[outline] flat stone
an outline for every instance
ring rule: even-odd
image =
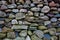
[[[33,7],[36,5],[33,3],[31,3],[30,6]]]
[[[23,24],[31,24],[31,23],[27,21],[23,21]]]
[[[4,39],[2,40],[11,40],[13,39],[6,38]]]
[[[37,30],[37,27],[31,26],[30,26],[28,30]]]
[[[17,13],[16,15],[16,19],[20,19],[25,18],[25,15],[22,13]]]
[[[25,40],[25,38],[23,37],[17,37],[13,40]]]
[[[31,40],[30,36],[28,36],[27,35],[26,40]]]
[[[14,18],[15,16],[16,15],[10,14],[9,13],[9,18]]]
[[[50,10],[49,6],[44,6],[41,11],[41,12],[46,13],[50,11]]]
[[[56,35],[56,29],[55,28],[52,28],[48,29],[48,30],[51,36],[52,35]]]
[[[11,11],[16,13],[20,11],[17,9],[11,9],[13,10]]]
[[[4,24],[5,22],[4,21],[0,21],[0,24]]]
[[[23,24],[23,21],[18,21],[19,24]]]
[[[60,14],[57,14],[53,17],[60,17]]]
[[[36,36],[37,35],[32,35],[31,38],[31,40],[42,40],[42,39]]]
[[[23,37],[27,36],[27,30],[23,30],[18,34]]]
[[[32,31],[28,31],[28,35],[32,35],[33,34]]]
[[[29,27],[26,25],[13,25],[11,29],[27,29]]]
[[[34,31],[34,35],[35,33],[39,38],[43,38],[44,36],[44,35],[43,31],[39,30],[35,30],[37,31]]]
[[[27,9],[20,9],[20,12],[27,12]]]
[[[44,40],[50,40],[51,36],[48,34],[44,34]]]
[[[5,10],[8,9],[6,5],[2,5],[1,8],[1,10]]]
[[[14,18],[11,22],[11,24],[18,24],[17,20],[15,19]]]
[[[2,38],[6,37],[6,33],[0,33],[0,38]]]
[[[48,28],[44,26],[38,26],[38,29],[43,30]]]
[[[45,20],[44,25],[47,25],[51,23],[51,21],[46,21]]]
[[[51,18],[51,22],[56,22],[57,20],[57,18]]]
[[[6,13],[2,11],[0,11],[0,17],[6,17]]]
[[[14,32],[8,32],[7,34],[7,38],[15,38],[16,37]]]
[[[43,4],[38,4],[37,7],[43,7]]]
[[[40,11],[40,8],[34,7],[30,9],[32,10],[30,11]]]

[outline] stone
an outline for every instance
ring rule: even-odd
[[[47,16],[52,17],[55,15],[53,14],[48,13]]]
[[[30,31],[26,31],[28,32],[28,35],[32,35],[33,34],[32,31],[28,30]]]
[[[2,5],[1,8],[1,10],[5,10],[8,9],[6,5]]]
[[[39,30],[37,30],[32,33],[36,34],[39,38],[43,38],[44,36],[44,35],[43,31]]]
[[[6,38],[4,39],[2,40],[11,40],[13,39]]]
[[[6,33],[0,33],[0,38],[2,38],[6,37]]]
[[[44,6],[41,11],[41,12],[45,13],[48,13],[50,10],[49,6]]]
[[[17,9],[11,9],[13,10],[11,11],[16,13],[20,11]]]
[[[42,39],[36,36],[37,35],[32,35],[31,38],[31,40],[42,40]]]
[[[57,40],[59,39],[55,36],[53,36],[52,35],[51,40]]]
[[[11,22],[11,24],[18,24],[18,21],[15,19],[14,18]]]
[[[18,5],[17,7],[18,9],[23,8],[23,5]]]
[[[28,15],[32,16],[33,14],[33,12],[32,11],[28,11]]]
[[[27,9],[20,9],[20,12],[27,12]]]
[[[34,26],[30,26],[28,30],[37,30],[37,27]]]
[[[18,21],[19,24],[23,24],[23,22],[22,21]]]
[[[5,22],[4,21],[0,21],[0,24],[4,24]]]
[[[32,39],[28,36],[27,35],[26,40],[30,40]]]
[[[43,40],[50,40],[51,38],[52,37],[48,34],[44,34],[44,36]]]
[[[34,16],[38,16],[37,17],[40,15],[38,14],[40,13],[36,12],[35,11]]]
[[[16,29],[14,30],[19,29],[28,29],[28,26],[26,25],[13,25],[11,29]]]
[[[6,17],[6,13],[2,11],[0,11],[0,17]]]
[[[10,4],[12,5],[7,5],[8,8],[16,8],[17,5],[15,4]]]
[[[31,23],[27,21],[23,21],[23,24],[31,24]]]
[[[51,24],[51,21],[45,21],[44,24],[45,25]]]
[[[13,40],[25,40],[25,38],[23,37],[17,37]]]
[[[5,22],[8,22],[12,20],[13,19],[5,18]]]
[[[43,4],[38,4],[37,7],[43,7]]]
[[[38,26],[38,29],[43,30],[48,28],[44,26]]]
[[[60,17],[60,14],[57,14],[53,17]]]
[[[51,22],[56,22],[57,20],[57,18],[51,18]]]
[[[34,7],[30,9],[32,10],[30,11],[40,11],[40,8]]]
[[[31,3],[30,6],[33,7],[36,5],[33,3]]]
[[[23,37],[27,36],[27,30],[23,30],[18,34]]]
[[[25,15],[22,13],[17,13],[16,15],[16,19],[20,19],[25,18]]]
[[[57,5],[56,4],[54,1],[51,1],[49,4],[49,6],[53,7]]]
[[[15,38],[16,37],[14,32],[8,32],[7,34],[7,38]]]
[[[60,12],[60,8],[58,8],[59,13]]]
[[[56,29],[55,28],[52,28],[48,29],[50,35],[56,35]]]
[[[45,33],[46,33],[50,32],[47,30],[42,31]]]
[[[10,14],[9,13],[9,18],[14,18],[15,16],[16,15]]]

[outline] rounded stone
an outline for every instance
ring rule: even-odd
[[[16,13],[20,11],[17,9],[11,9],[13,10],[11,11]]]
[[[51,18],[51,22],[56,22],[57,20],[57,18]]]
[[[27,30],[24,30],[20,32],[19,35],[23,37],[27,36]]]
[[[9,18],[14,18],[15,16],[16,15],[10,14],[9,13]]]
[[[13,40],[25,40],[25,38],[23,37],[17,37]]]
[[[44,25],[47,25],[51,23],[51,21],[46,21],[45,20]]]
[[[38,26],[38,29],[43,30],[48,28],[44,26]]]
[[[48,29],[48,30],[51,36],[52,35],[56,35],[56,29],[55,28],[52,28]]]
[[[28,35],[32,35],[33,34],[32,31],[28,31]]]
[[[39,30],[37,30],[32,33],[36,34],[39,38],[43,38],[44,36],[44,35],[43,31]]]
[[[6,33],[0,33],[0,38],[2,38],[6,37]]]
[[[11,40],[13,39],[4,38],[6,39],[2,39],[5,40]]]
[[[46,13],[50,11],[50,10],[49,6],[44,6],[41,11],[41,12]]]
[[[30,36],[27,35],[26,40],[31,40]]]

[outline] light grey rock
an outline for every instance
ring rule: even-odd
[[[15,13],[20,11],[17,9],[13,9],[12,12],[16,12]]]
[[[26,40],[31,40],[30,36],[27,35]]]
[[[27,30],[23,30],[18,34],[23,37],[27,36]]]
[[[44,35],[43,31],[39,30],[37,30],[32,33],[36,34],[39,38],[43,38],[44,36]]]
[[[32,10],[30,11],[40,11],[40,8],[34,7],[30,9]]]
[[[23,37],[17,37],[13,40],[25,40],[25,38]]]
[[[9,13],[9,18],[14,18],[15,16],[16,15],[10,14]]]
[[[28,29],[28,26],[26,25],[13,25],[11,29]]]
[[[17,13],[16,15],[16,19],[20,19],[25,18],[25,17],[24,13]]]
[[[19,24],[23,24],[23,22],[22,21],[18,21]]]
[[[4,38],[6,39],[2,39],[5,40],[11,40],[13,39]]]
[[[4,21],[0,21],[0,24],[4,24],[5,22]]]
[[[20,12],[27,12],[27,9],[20,9]]]
[[[49,6],[44,6],[41,11],[41,12],[46,13],[50,11],[50,10]]]
[[[51,23],[51,21],[46,21],[45,20],[44,25],[47,25]]]
[[[18,24],[18,21],[15,19],[14,18],[11,22],[11,24]]]
[[[15,38],[16,37],[14,32],[8,32],[7,34],[7,38]]]

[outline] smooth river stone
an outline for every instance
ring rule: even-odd
[[[50,10],[49,6],[44,6],[41,11],[41,12],[46,13],[50,11]]]
[[[28,26],[26,25],[13,25],[11,29],[16,29],[14,30],[19,29],[28,29]]]
[[[18,21],[15,19],[14,18],[11,22],[11,24],[18,24]]]
[[[47,25],[51,23],[51,21],[46,21],[45,20],[44,25]]]
[[[27,36],[27,30],[23,30],[18,34],[23,37]]]
[[[43,38],[44,36],[44,35],[43,31],[39,30],[37,30],[32,33],[36,34],[39,38]]]
[[[20,11],[17,9],[11,9],[13,10],[11,11],[16,13]]]
[[[28,35],[32,35],[33,34],[32,31],[28,30],[30,31],[27,31]]]
[[[26,40],[31,40],[30,36],[27,35]]]
[[[20,12],[27,12],[27,9],[20,9]]]

